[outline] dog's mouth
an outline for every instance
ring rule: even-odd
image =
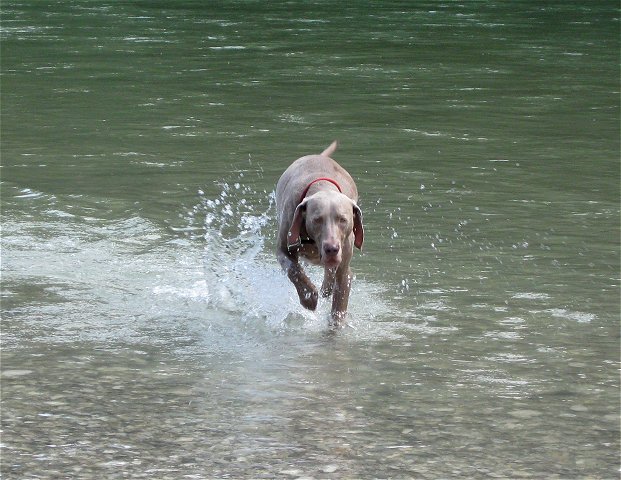
[[[339,266],[341,262],[341,260],[338,255],[330,255],[332,256],[323,255],[321,258],[321,262],[325,267],[330,268],[335,268]]]

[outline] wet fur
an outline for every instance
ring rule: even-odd
[[[319,155],[311,155],[299,158],[286,169],[277,183],[276,196],[278,218],[277,259],[295,287],[302,305],[309,310],[316,310],[319,294],[325,297],[333,296],[331,313],[332,323],[337,326],[344,322],[347,310],[352,278],[350,266],[354,246],[362,248],[364,237],[361,211],[357,205],[358,192],[354,181],[347,171],[330,157],[336,149],[338,143],[334,142]],[[324,266],[324,279],[319,292],[307,276],[299,262],[302,258],[313,264]],[[332,182],[322,181],[313,184],[302,201],[300,196],[312,181],[326,176],[339,184],[342,194]]]

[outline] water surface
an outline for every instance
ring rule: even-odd
[[[619,10],[615,2],[417,2],[412,6],[396,2],[337,4],[322,2],[269,5],[231,1],[208,7],[202,2],[83,2],[4,1],[2,31],[2,475],[8,478],[615,478],[619,477]],[[353,259],[355,275],[348,327],[334,335],[327,331],[328,301],[314,313],[303,311],[275,259],[274,185],[285,167],[298,156],[322,151],[336,137],[341,145],[334,156],[357,180],[366,233],[364,251]]]

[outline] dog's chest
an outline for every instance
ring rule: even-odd
[[[316,244],[314,240],[308,237],[301,238],[301,245],[298,249],[299,256],[303,258],[309,262],[316,265],[320,264],[320,256],[319,251]]]

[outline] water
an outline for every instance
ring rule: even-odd
[[[202,2],[2,2],[2,476],[16,478],[619,478],[619,8],[615,2],[416,2],[413,6],[390,2],[257,4],[230,1],[207,7]],[[350,327],[331,335],[327,328],[328,301],[314,313],[303,311],[274,257],[275,216],[272,191],[280,174],[296,157],[320,151],[337,137],[342,145],[334,156],[356,177],[365,221],[365,247],[352,261],[356,276],[350,303]]]

